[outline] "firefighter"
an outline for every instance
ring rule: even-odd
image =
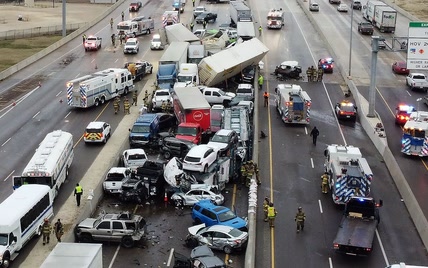
[[[270,227],[274,227],[275,218],[277,214],[277,212],[275,208],[274,209],[274,205],[271,201],[267,209],[268,211],[267,215],[268,213],[268,217],[269,225]]]
[[[259,36],[261,36],[262,32],[262,26],[259,26],[258,30],[259,32]]]
[[[124,103],[124,113],[126,114],[130,114],[130,104],[127,98],[125,96]]]
[[[311,74],[312,82],[316,81],[317,79],[317,72],[315,68],[313,67],[315,66],[311,66]]]
[[[312,70],[309,66],[306,72],[307,76],[308,83],[309,82],[311,82],[312,78]]]
[[[116,114],[119,112],[120,108],[120,98],[118,97],[116,97],[113,103],[114,111],[115,115]]]
[[[122,21],[124,21],[124,11],[122,11],[121,14]]]
[[[323,77],[323,73],[324,73],[323,69],[320,65],[318,68],[318,81],[321,82]]]
[[[302,207],[299,207],[295,217],[295,221],[297,225],[297,233],[301,232],[300,231],[300,230],[303,231],[304,227],[305,217],[306,219],[305,214],[302,209]]]
[[[116,35],[113,33],[111,36],[112,45],[115,46],[115,43]]]
[[[207,22],[204,18],[203,23],[203,29],[206,29],[207,23]]]
[[[322,191],[322,193],[328,193],[328,174],[329,173],[325,172],[324,173],[321,177],[322,183],[321,187]]]
[[[268,208],[270,203],[270,199],[267,197],[266,196],[263,202],[264,219],[265,222],[268,222]]]
[[[138,98],[137,90],[135,90],[132,95],[132,101],[133,99],[132,105],[136,104],[134,105],[137,106],[137,96]]]
[[[241,169],[241,184],[244,184],[247,177],[247,165],[245,161],[243,164],[242,162]]]
[[[113,29],[113,22],[114,22],[112,17],[110,20],[111,29]]]
[[[144,100],[145,104],[147,102],[148,104],[149,99],[149,95],[147,90],[145,90]]]
[[[162,112],[166,112],[166,106],[167,108],[166,103],[163,99],[161,106],[161,108]]]
[[[257,185],[261,185],[261,182],[259,176],[259,169],[257,163],[254,163],[254,171],[256,175]]]
[[[86,34],[84,34],[82,35],[83,43],[84,44],[87,38]]]
[[[268,107],[269,95],[269,94],[266,90],[263,95],[264,99],[264,107]]]
[[[254,164],[252,160],[250,160],[247,164],[247,171],[246,186],[249,187],[251,183],[251,180],[254,174]]]
[[[168,99],[166,105],[166,112],[169,113],[170,113],[172,108],[172,104],[170,100],[171,99]]]

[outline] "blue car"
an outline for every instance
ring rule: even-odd
[[[219,225],[223,225],[235,228],[240,230],[246,232],[248,231],[247,224],[247,220],[237,216],[235,213],[228,208],[223,206],[218,206],[211,202],[211,200],[201,200],[194,205],[192,209],[192,218],[195,224],[199,224],[203,223],[207,226]]]

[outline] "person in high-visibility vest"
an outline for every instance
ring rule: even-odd
[[[132,105],[136,104],[134,105],[137,106],[137,98],[138,96],[137,91],[134,91],[132,95],[132,101],[133,99]]]
[[[271,202],[269,205],[268,209],[267,207],[268,213],[268,217],[269,225],[270,227],[274,227],[274,224],[275,218],[277,214],[277,212],[275,208],[274,209],[274,204]]]
[[[268,210],[270,202],[270,199],[267,197],[266,196],[263,202],[263,207],[264,217],[264,221],[267,222],[268,220]]]
[[[305,218],[306,218],[305,214],[302,209],[302,207],[299,207],[295,217],[295,221],[297,225],[297,233],[301,232],[300,231],[300,230],[303,231],[304,227]]]
[[[258,78],[259,89],[261,90],[264,82],[264,78],[263,75],[260,74]]]
[[[267,107],[268,105],[269,98],[269,94],[266,90],[263,95],[264,99],[264,107]]]
[[[80,204],[81,197],[83,193],[83,188],[78,184],[80,183],[77,183],[75,189],[74,194],[76,197],[77,206],[78,206],[79,208]]]
[[[321,176],[322,182],[322,186],[321,184],[322,192],[323,193],[328,193],[328,173],[326,172]]]
[[[241,167],[241,184],[244,184],[247,177],[247,166],[246,162],[244,162]]]

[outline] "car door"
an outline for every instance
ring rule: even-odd
[[[202,199],[202,195],[200,190],[190,190],[186,195],[186,204],[189,205],[193,205]]]
[[[203,216],[202,220],[206,225],[207,226],[211,226],[217,224],[218,224],[217,215],[213,212],[209,210],[204,208],[205,209],[202,209],[201,213]]]
[[[112,230],[111,226],[111,222],[109,220],[105,220],[101,222],[100,223],[95,229],[92,233],[92,236],[94,240],[105,241],[109,241],[111,238]]]
[[[221,97],[222,97],[220,93],[216,91],[213,91],[212,94],[212,103],[217,104],[222,104],[223,102]]]
[[[209,149],[205,152],[204,157],[204,162],[202,166],[205,166],[205,164],[208,164],[209,167],[216,159],[216,154],[214,150],[213,149]]]
[[[122,238],[125,234],[126,228],[123,223],[124,222],[118,221],[112,221],[112,230],[111,241],[120,242],[121,242]]]
[[[212,92],[211,90],[205,90],[204,92],[204,96],[206,100],[210,103],[214,102],[213,101]]]
[[[213,232],[212,237],[211,244],[212,242],[212,248],[218,249],[219,250],[223,250],[224,246],[229,244],[229,237],[228,235],[221,232]]]

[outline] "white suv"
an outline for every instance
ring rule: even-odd
[[[126,42],[123,50],[125,54],[130,53],[138,53],[139,49],[139,42],[137,38],[129,38]]]
[[[151,44],[150,49],[153,50],[163,50],[164,48],[164,44],[163,46],[161,38],[159,34],[155,34],[154,36],[153,34],[153,37],[151,41]]]
[[[162,108],[162,103],[163,101],[168,102],[166,101],[170,100],[171,105],[173,100],[172,98],[169,89],[159,89],[155,91],[153,96],[152,101],[153,106],[152,106],[154,110],[157,110]]]
[[[109,138],[110,138],[111,134],[111,127],[108,123],[100,121],[93,121],[95,122],[90,122],[88,126],[86,128],[84,135],[84,142],[87,143],[106,143]]]

